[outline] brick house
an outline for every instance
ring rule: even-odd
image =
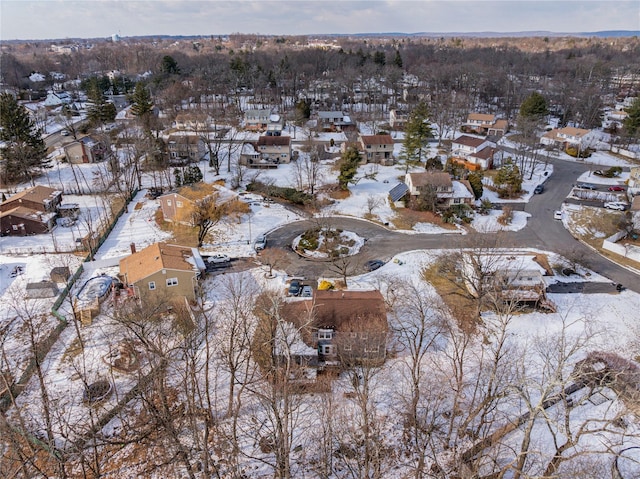
[[[367,163],[379,163],[383,165],[392,165],[395,163],[393,154],[394,148],[394,143],[393,138],[387,134],[385,135],[360,135],[358,140],[359,148],[364,154],[363,156]]]
[[[317,350],[318,367],[347,367],[358,364],[380,365],[385,361],[387,340],[389,329],[385,304],[381,292],[377,291],[315,291],[315,297],[303,300],[297,299],[283,304],[282,317],[295,325],[301,332],[304,343]]]
[[[22,236],[47,233],[55,227],[58,214],[58,208],[62,200],[62,192],[42,185],[35,186],[16,194],[0,204],[0,236]]]
[[[68,162],[73,164],[94,163],[104,161],[106,157],[107,149],[103,143],[89,136],[85,136],[64,146],[65,155]]]
[[[163,243],[155,243],[138,252],[137,253],[132,245],[132,254],[120,260],[119,267],[120,271],[119,276],[126,286],[133,289],[135,296],[145,300],[151,300],[155,298],[183,297],[190,301],[195,301],[199,277],[205,269],[205,264],[197,248],[193,248]]]

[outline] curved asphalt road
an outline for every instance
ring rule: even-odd
[[[533,196],[529,203],[524,204],[524,210],[532,215],[527,226],[518,232],[455,234],[408,234],[392,231],[373,223],[355,218],[339,217],[327,218],[323,220],[332,227],[353,231],[367,239],[359,254],[350,258],[349,275],[358,274],[364,271],[364,262],[373,259],[389,260],[397,253],[421,249],[454,249],[476,247],[534,248],[559,253],[580,263],[617,283],[621,283],[631,290],[640,292],[640,276],[608,260],[577,240],[563,227],[562,222],[553,219],[553,212],[560,208],[577,177],[589,168],[585,165],[553,159],[554,173],[546,182],[544,194]],[[290,275],[313,279],[323,276],[339,277],[340,273],[333,270],[330,262],[301,258],[291,250],[290,246],[294,238],[306,230],[317,225],[317,221],[310,219],[287,224],[268,234],[268,246],[281,248],[288,252],[290,261],[288,271]]]

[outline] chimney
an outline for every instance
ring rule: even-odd
[[[132,254],[136,253],[136,247],[134,242],[131,242],[130,245],[130,249]]]

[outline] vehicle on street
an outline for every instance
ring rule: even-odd
[[[615,202],[605,202],[604,204],[604,208],[615,210],[623,211],[628,207],[627,203],[613,201]]]
[[[307,285],[302,286],[301,295],[303,297],[312,297],[312,290],[311,286]]]
[[[228,255],[224,254],[215,254],[213,255],[212,255],[207,258],[207,262],[214,264],[224,263],[232,261],[231,260],[231,259]]]
[[[300,281],[298,280],[292,280],[289,287],[288,292],[289,296],[297,296],[301,293],[302,289],[302,285]]]
[[[264,235],[259,235],[256,239],[255,243],[254,244],[254,250],[256,251],[260,251],[265,249],[267,243],[266,236]]]
[[[554,219],[558,220],[562,220],[563,218],[562,211],[558,210],[556,210],[553,215]]]
[[[541,185],[537,185],[534,190],[534,194],[539,194],[543,193],[544,189],[544,185],[540,184]]]
[[[608,189],[608,191],[616,192],[625,191],[625,188],[619,185],[613,185],[615,186],[610,186]]]
[[[370,260],[365,263],[365,267],[369,272],[374,271],[381,267],[385,264],[382,260],[376,259],[374,260]]]
[[[596,190],[597,188],[597,186],[591,184],[585,183],[578,183],[577,186],[579,188],[585,189]]]
[[[68,130],[64,129],[62,130],[61,130],[60,134],[63,136],[69,136],[70,134]]]

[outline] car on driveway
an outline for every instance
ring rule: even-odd
[[[374,271],[381,267],[385,264],[382,260],[376,259],[374,260],[370,260],[365,263],[365,267],[369,272]]]
[[[563,218],[563,216],[562,211],[558,210],[556,210],[553,215],[554,219],[558,220],[562,220]]]
[[[307,285],[302,286],[301,295],[303,297],[312,297],[312,290],[311,286]]]
[[[610,186],[608,189],[608,191],[616,192],[625,191],[625,188],[619,185],[613,185],[615,186]]]
[[[289,287],[288,292],[289,296],[297,296],[301,293],[302,287],[302,283],[298,280],[292,280]]]
[[[623,211],[628,207],[627,203],[621,202],[605,202],[604,204],[604,208],[615,210]]]
[[[596,190],[597,188],[597,186],[591,184],[585,183],[578,183],[577,186],[579,188],[585,189]]]
[[[212,255],[207,258],[207,262],[214,264],[226,263],[231,261],[231,259],[228,255],[224,254],[216,254]]]
[[[265,249],[267,242],[266,237],[265,235],[261,235],[256,238],[254,245],[255,252],[256,251],[260,251]]]

